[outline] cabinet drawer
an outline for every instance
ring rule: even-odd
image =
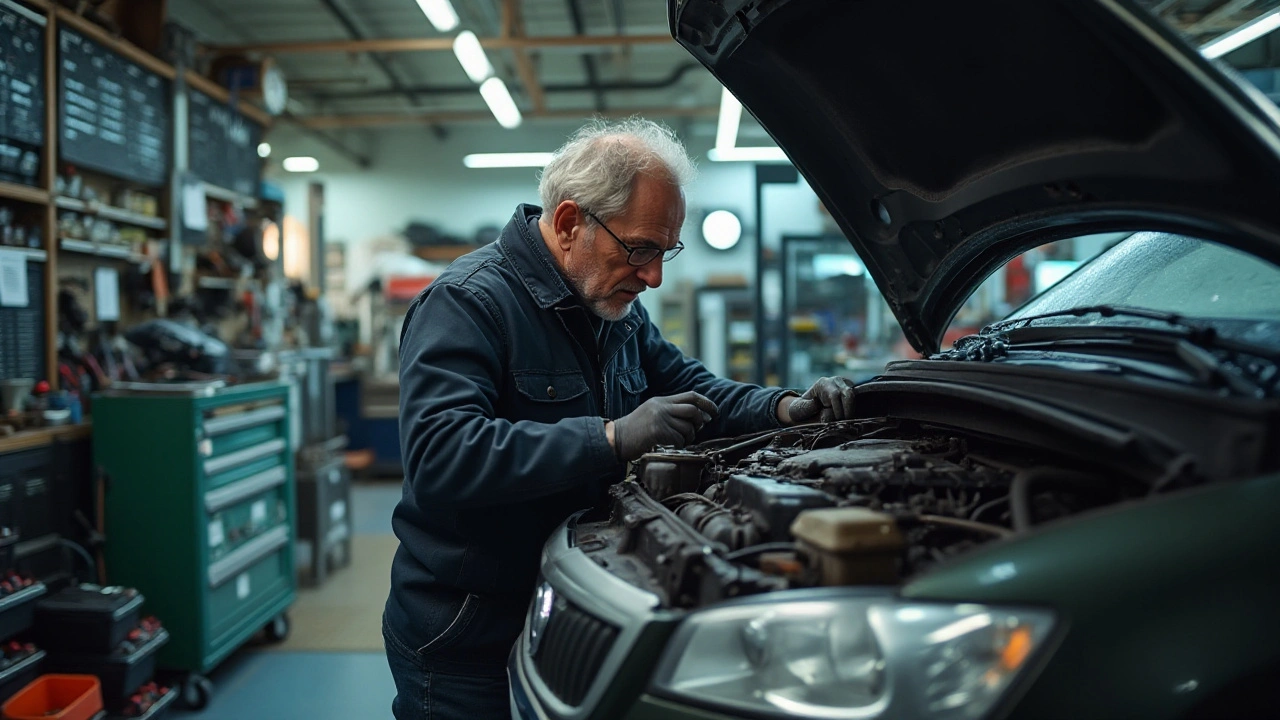
[[[253,617],[263,605],[292,587],[292,560],[288,551],[289,531],[288,526],[281,526],[253,539],[225,557],[208,566],[208,610],[207,619],[210,639],[216,644],[221,636],[234,631],[245,622],[266,622]]]
[[[279,464],[285,464],[286,459],[287,441],[281,437],[271,438],[225,454],[219,454],[205,458],[202,462],[202,468],[211,488],[249,475],[242,474],[249,468],[257,468],[265,464],[269,466]]]

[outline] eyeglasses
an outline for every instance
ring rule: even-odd
[[[598,224],[628,253],[628,265],[639,267],[646,265],[662,255],[663,262],[669,262],[674,258],[684,249],[684,245],[680,242],[670,249],[665,250],[661,248],[648,246],[631,246],[624,242],[612,231],[593,213],[589,211],[584,211],[586,215],[592,219]]]

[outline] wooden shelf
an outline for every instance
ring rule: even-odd
[[[0,453],[7,453],[50,445],[56,440],[66,441],[88,437],[92,434],[92,425],[87,421],[80,424],[49,427],[21,431],[12,435],[0,438]]]
[[[148,257],[136,252],[125,246],[117,244],[101,243],[70,238],[60,238],[59,247],[65,251],[91,255],[137,263],[143,263],[149,261]]]
[[[450,262],[479,248],[473,245],[439,245],[437,246],[419,246],[412,250],[414,255],[424,260],[438,262]]]
[[[241,194],[231,190],[205,183],[204,190],[207,197],[217,200],[234,203],[247,208],[256,208],[258,203],[256,198]]]
[[[13,253],[25,255],[28,260],[46,261],[48,256],[47,251],[42,249],[38,249],[10,246],[0,246],[0,254],[5,253]]]
[[[0,181],[0,199],[16,200],[34,204],[47,205],[49,198],[49,193],[42,189],[19,184],[4,182]]]
[[[57,207],[89,214],[93,214],[108,220],[136,226],[148,229],[163,230],[168,227],[168,222],[163,218],[144,215],[105,204],[94,202],[86,202],[78,199],[62,196],[56,198]]]

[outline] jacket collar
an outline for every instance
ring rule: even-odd
[[[574,295],[565,282],[542,238],[530,224],[542,213],[541,209],[534,205],[522,204],[517,207],[514,215],[502,231],[498,242],[527,289],[541,308],[547,309]]]

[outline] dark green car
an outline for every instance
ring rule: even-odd
[[[1280,717],[1280,145],[1279,111],[1127,0],[682,0],[670,4],[672,35],[721,80],[785,150],[841,227],[923,359],[895,362],[857,390],[857,417],[644,455],[605,506],[574,515],[546,543],[540,587],[510,664],[512,710],[519,718],[1105,718]],[[1113,246],[1007,317],[943,350],[940,341],[953,316],[980,283],[1013,257],[1048,242],[1111,233]]]

